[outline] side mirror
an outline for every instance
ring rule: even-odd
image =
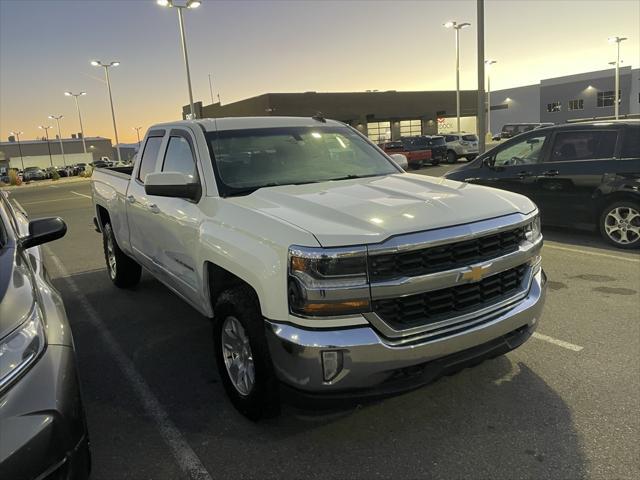
[[[405,155],[401,154],[391,154],[390,156],[393,161],[404,170],[408,170],[408,161]]]
[[[493,156],[488,156],[483,159],[482,160],[482,165],[485,166],[489,168],[493,168],[494,166],[494,160]]]
[[[145,190],[146,194],[150,195],[168,197],[183,198],[196,201],[200,199],[201,195],[201,187],[199,183],[194,181],[193,177],[177,172],[160,172],[158,173],[151,173],[146,176],[145,181]]]
[[[59,217],[51,217],[49,218],[45,218],[33,220],[29,222],[28,227],[29,232],[28,236],[21,238],[19,242],[22,248],[26,249],[46,243],[63,237],[66,233],[67,227],[64,221]]]

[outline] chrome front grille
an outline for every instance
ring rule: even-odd
[[[457,268],[478,263],[514,252],[525,238],[525,231],[524,226],[464,241],[435,246],[422,249],[396,253],[390,253],[370,256],[368,261],[369,273],[371,281],[386,280],[403,276],[412,277]]]
[[[496,304],[511,297],[522,290],[522,285],[529,267],[525,263],[518,266],[491,276],[480,281],[398,298],[379,300],[373,302],[373,311],[386,323],[395,330],[402,330],[436,323]]]
[[[363,314],[382,335],[395,341],[409,342],[413,339],[456,333],[493,318],[498,312],[516,305],[527,295],[533,276],[539,267],[539,256],[542,245],[541,237],[533,243],[527,236],[527,227],[538,212],[527,214],[514,214],[475,223],[394,237],[381,244],[368,246],[368,265],[372,304],[372,312]]]

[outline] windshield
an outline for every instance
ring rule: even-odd
[[[271,186],[312,183],[392,174],[400,172],[382,153],[356,132],[347,127],[289,127],[209,132],[207,136],[213,155],[218,187],[222,196],[249,194],[259,188]]]

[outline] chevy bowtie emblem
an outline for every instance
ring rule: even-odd
[[[471,266],[469,270],[461,274],[461,280],[473,281],[476,282],[482,280],[487,272],[488,272],[492,264],[481,265]]]

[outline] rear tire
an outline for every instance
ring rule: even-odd
[[[119,247],[117,243],[110,223],[105,223],[102,228],[103,234],[103,245],[107,271],[112,282],[119,288],[130,288],[136,285],[140,280],[142,271],[141,267],[137,262],[126,255]]]
[[[640,248],[640,204],[626,200],[610,203],[603,210],[600,216],[599,223],[600,232],[604,240],[617,247],[623,249],[636,249]]]
[[[452,164],[457,162],[457,155],[454,151],[450,150],[447,153],[447,163]]]
[[[222,292],[219,296],[214,309],[214,348],[219,374],[228,397],[237,410],[252,421],[277,416],[280,412],[280,402],[278,384],[269,352],[265,332],[265,325],[255,292],[247,285],[241,285]]]

